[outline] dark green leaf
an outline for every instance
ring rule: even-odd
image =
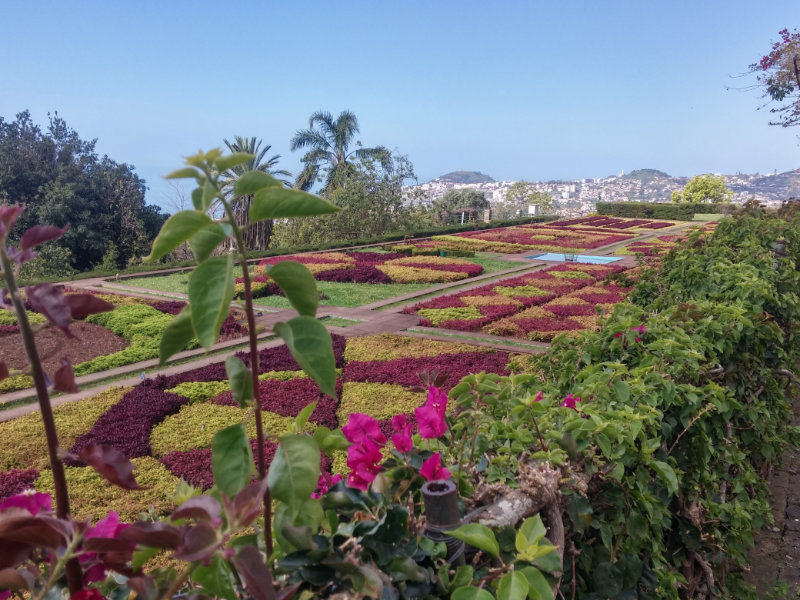
[[[229,379],[234,400],[243,408],[247,405],[248,401],[253,399],[254,395],[252,379],[252,373],[238,357],[234,356],[229,356],[225,361],[226,372]]]
[[[653,460],[650,465],[662,481],[666,484],[668,489],[671,494],[676,494],[678,491],[678,483],[676,474],[670,465],[665,462]]]
[[[529,585],[525,576],[521,573],[515,571],[506,574],[500,579],[497,590],[496,596],[498,600],[524,600],[528,594]]]
[[[233,271],[233,257],[229,255],[225,257],[215,257],[208,260],[197,267],[192,274],[189,281],[188,293],[191,306],[192,324],[200,344],[207,350],[211,348],[217,340],[220,328],[228,313],[234,290]]]
[[[236,600],[237,596],[231,581],[231,569],[227,562],[218,556],[214,556],[211,560],[208,566],[199,565],[191,574],[191,580],[201,586],[211,597],[218,598],[224,598],[227,600]]]
[[[212,471],[215,485],[231,499],[247,485],[254,469],[253,457],[251,447],[243,425],[239,424],[220,430],[214,436],[212,442]]]
[[[254,194],[249,213],[250,222],[254,222],[269,219],[311,216],[320,215],[338,212],[340,209],[331,203],[311,194],[297,190],[275,186],[262,189]]]
[[[187,345],[195,336],[192,324],[191,313],[190,307],[187,305],[165,328],[160,341],[159,348],[159,366],[163,366],[168,359],[176,353],[184,349]]]
[[[612,386],[614,390],[617,400],[625,404],[629,403],[630,395],[630,387],[627,382],[621,381],[616,381]]]
[[[538,568],[528,566],[519,570],[525,577],[528,583],[528,597],[532,600],[553,600],[553,596],[552,589],[544,576]]]
[[[261,171],[250,171],[245,173],[234,182],[234,194],[238,197],[252,195],[264,188],[269,187],[281,187],[282,183],[270,175]]]
[[[309,270],[303,265],[294,261],[282,261],[268,268],[268,274],[284,292],[290,303],[300,315],[315,317],[319,298],[315,279]]]
[[[451,596],[451,600],[495,600],[491,593],[484,589],[475,587],[461,587],[453,591]]]
[[[332,397],[336,398],[335,382],[336,378],[335,361],[330,334],[323,324],[313,318],[305,316],[299,316],[286,323],[277,323],[274,327],[274,331],[284,340],[292,355],[304,371],[316,381],[322,391]]]
[[[212,223],[211,218],[204,213],[190,210],[185,210],[172,215],[164,224],[153,244],[150,255],[144,261],[155,261],[172,251],[202,229]]]
[[[480,524],[474,523],[461,526],[457,529],[447,532],[448,534],[490,554],[496,558],[499,557],[499,548],[498,543],[494,534],[489,528]]]
[[[232,153],[232,154],[218,158],[213,161],[219,172],[222,173],[234,167],[247,162],[255,157],[250,153],[236,152]]]
[[[286,503],[297,511],[317,487],[320,471],[319,464],[320,458],[319,449],[313,438],[301,435],[283,436],[279,441],[273,460],[269,467],[268,482],[273,499]]]
[[[218,223],[211,223],[198,231],[189,238],[189,243],[195,256],[197,262],[200,263],[209,258],[213,251],[227,236],[222,226]]]

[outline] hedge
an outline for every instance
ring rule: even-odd
[[[738,207],[734,204],[708,204],[686,203],[675,204],[671,203],[623,202],[596,202],[596,210],[597,214],[620,217],[660,219],[683,221],[692,221],[695,214],[730,213]]]

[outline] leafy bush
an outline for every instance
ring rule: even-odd
[[[601,215],[609,215],[619,217],[625,217],[674,220],[681,221],[692,221],[695,214],[701,214],[723,212],[731,212],[737,205],[727,204],[714,204],[682,203],[678,204],[668,203],[622,202],[596,202],[596,211]]]

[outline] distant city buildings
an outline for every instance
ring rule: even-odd
[[[649,202],[670,202],[672,191],[683,189],[689,177],[672,177],[656,170],[641,170],[599,179],[583,179],[572,181],[538,181],[530,182],[534,190],[548,193],[554,198],[557,211],[564,215],[579,215],[594,211],[596,202],[617,202],[626,201]],[[800,168],[793,171],[763,175],[748,175],[739,173],[735,175],[724,175],[727,187],[734,192],[733,202],[740,203],[753,198],[773,208],[791,197],[800,197]],[[403,188],[403,195],[408,202],[428,204],[444,195],[449,189],[466,188],[481,191],[492,204],[504,201],[507,189],[516,181],[487,181],[479,183],[462,183],[438,178],[429,182]]]

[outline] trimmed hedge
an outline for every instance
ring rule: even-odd
[[[683,221],[692,221],[695,214],[729,213],[738,208],[736,204],[707,204],[685,203],[676,204],[670,203],[623,202],[596,202],[596,210],[597,214],[619,217],[640,218],[661,219]]]

